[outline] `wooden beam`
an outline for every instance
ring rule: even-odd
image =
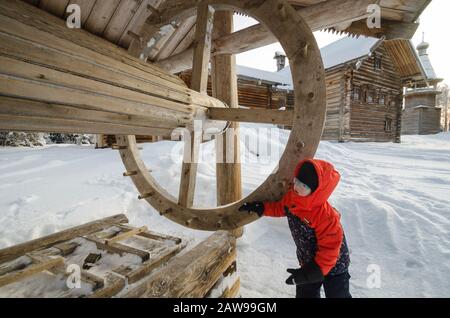
[[[10,284],[31,276],[35,274],[64,264],[64,258],[60,257],[52,258],[44,262],[34,263],[28,266],[23,269],[7,273],[7,274],[0,276],[0,287]]]
[[[386,40],[405,39],[411,39],[414,35],[419,27],[419,23],[409,23],[387,20],[382,18],[381,24],[381,28],[368,28],[365,21],[357,21],[352,23],[350,27],[349,27],[342,31],[352,34],[357,34],[376,38],[380,38],[384,36]]]
[[[367,9],[367,5],[378,2],[375,0],[363,0],[359,1],[351,0],[331,0],[298,9],[298,11],[305,19],[313,31],[317,31],[345,23],[364,19],[368,16]],[[276,38],[263,24],[258,24],[230,34],[218,39],[213,42],[213,54],[238,54],[277,42]],[[191,68],[189,65],[193,51],[191,48],[187,51],[157,62],[156,64],[172,73],[180,72]]]
[[[143,227],[131,229],[120,233],[113,237],[109,238],[105,240],[105,244],[109,245],[119,242],[117,241],[125,240],[135,235],[137,235],[146,231],[148,227],[144,226]]]
[[[0,264],[14,259],[27,253],[37,249],[46,248],[59,242],[70,240],[76,237],[85,235],[105,229],[117,224],[128,223],[127,217],[123,214],[119,214],[79,226],[67,229],[63,231],[14,246],[3,249],[0,250]]]
[[[191,89],[197,91],[202,94],[207,95],[207,88],[209,72],[209,66],[211,50],[211,44],[214,15],[214,9],[205,2],[200,4],[198,8],[196,33],[192,76],[191,83]],[[192,207],[194,199],[198,159],[198,154],[200,150],[200,145],[202,141],[202,130],[195,127],[189,127],[189,138],[185,138],[184,152],[181,175],[179,197],[178,201],[180,205],[187,207]]]
[[[118,268],[113,271],[116,272],[127,278],[128,284],[133,284],[146,277],[148,274],[168,261],[182,250],[185,248],[185,244],[180,244],[176,246],[169,248],[156,258],[151,258],[143,263],[142,265],[135,269],[129,268]]]
[[[151,298],[163,298],[167,297],[172,298],[177,298],[190,297],[199,298],[204,297],[222,275],[225,270],[236,260],[236,242],[233,236],[228,232],[220,231],[215,233],[192,249],[184,254],[175,257],[164,267],[160,270],[150,275],[146,281],[129,290],[124,296],[126,298],[136,298],[140,297]]]
[[[259,123],[263,123],[279,125],[292,125],[294,118],[294,111],[290,110],[286,110],[280,111],[281,110],[258,109],[245,109],[241,108],[237,109],[228,109],[210,108],[208,111],[208,117],[212,120],[234,121],[236,122]]]
[[[108,251],[113,253],[117,253],[121,255],[125,253],[132,254],[140,257],[143,262],[148,260],[150,257],[150,253],[146,251],[129,246],[119,243],[112,243],[108,244],[106,240],[99,238],[94,234],[93,234],[83,236],[85,239],[95,243],[97,248]]]

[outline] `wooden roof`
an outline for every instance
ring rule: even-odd
[[[66,9],[69,4],[78,4],[81,8],[82,27],[88,31],[126,49],[130,47],[133,39],[138,39],[147,19],[152,15],[157,15],[159,10],[169,6],[179,0],[23,0],[57,16],[63,18],[67,16]],[[328,28],[333,26],[334,21],[353,21],[365,19],[366,15],[367,3],[376,3],[376,0],[289,0],[290,3],[300,10],[308,9],[305,13],[307,20],[314,30]],[[192,45],[195,28],[195,17],[191,17],[184,20],[174,28],[169,26],[164,32],[159,34],[153,47],[148,53],[148,58],[152,61],[164,60],[173,55],[183,52]],[[382,19],[400,23],[414,23],[431,0],[381,0],[382,14]],[[347,31],[354,34],[364,33],[359,27]],[[343,16],[349,14],[350,8],[361,11],[356,12],[351,16]],[[337,10],[329,10],[335,6]],[[323,14],[324,9],[328,14]]]

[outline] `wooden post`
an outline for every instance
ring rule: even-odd
[[[216,164],[217,202],[218,205],[225,205],[242,199],[241,177],[241,173],[238,123],[233,122],[230,127],[230,131],[234,133],[231,144],[229,139],[222,135],[221,142],[217,139],[216,149],[219,162]],[[236,57],[231,54],[215,55],[211,60],[213,96],[222,101],[228,104],[230,108],[238,108],[238,92],[236,70]],[[233,13],[229,11],[221,11],[215,13],[215,26],[213,32],[213,38],[222,37],[233,33]],[[231,232],[237,237],[241,237],[243,233],[243,228],[239,228]]]

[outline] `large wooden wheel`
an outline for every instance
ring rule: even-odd
[[[238,212],[238,208],[245,202],[257,200],[278,200],[287,190],[290,185],[294,167],[300,160],[313,157],[317,149],[323,131],[326,108],[325,73],[319,49],[311,30],[302,17],[288,4],[283,0],[262,1],[258,0],[212,0],[208,1],[175,1],[176,10],[170,10],[173,19],[197,15],[196,45],[193,64],[192,89],[206,93],[211,44],[211,32],[213,21],[214,10],[229,10],[242,12],[254,18],[266,26],[280,42],[290,61],[295,92],[295,109],[292,121],[292,131],[285,150],[280,160],[278,168],[269,176],[265,182],[246,198],[228,205],[205,209],[199,209],[191,206],[195,185],[196,164],[183,163],[183,167],[180,194],[178,199],[171,195],[157,183],[141,158],[136,142],[135,136],[117,136],[120,154],[127,171],[126,175],[130,176],[140,193],[140,198],[144,199],[164,216],[175,222],[193,229],[216,231],[220,229],[231,230],[245,225],[257,219],[257,215]],[[184,145],[192,150],[194,157],[198,154],[201,137],[191,129],[193,143]],[[198,114],[197,119],[205,116],[205,114]]]

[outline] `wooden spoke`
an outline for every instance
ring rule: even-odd
[[[210,108],[208,111],[208,118],[212,120],[219,120],[239,122],[256,123],[263,123],[281,125],[292,125],[294,118],[294,111],[290,110],[282,110],[260,109],[245,109],[241,108],[237,109],[228,109]]]
[[[198,91],[198,92],[206,94],[208,79],[210,58],[211,54],[211,43],[214,13],[214,9],[207,4],[203,3],[198,8],[196,32],[194,53],[192,75],[191,89]]]
[[[182,168],[180,184],[179,194],[179,198],[178,203],[182,206],[189,207],[193,206],[194,197],[197,171],[199,154],[200,149],[200,145],[202,141],[202,132],[195,129],[191,130],[187,128],[184,135],[184,150]]]
[[[205,2],[199,5],[198,9],[197,20],[193,66],[191,88],[192,89],[206,95],[208,81],[210,56],[211,52],[211,43],[214,13],[214,9]],[[185,143],[179,194],[179,204],[186,207],[191,207],[193,204],[195,189],[196,177],[198,162],[198,155],[202,138],[202,130],[195,127],[190,127],[185,135],[184,141]]]

